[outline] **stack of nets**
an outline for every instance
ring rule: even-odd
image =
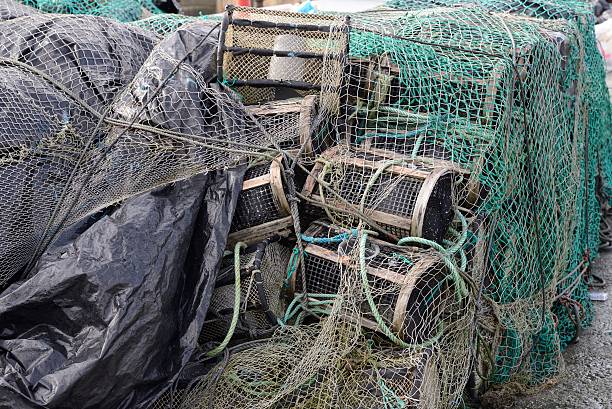
[[[580,171],[580,185],[576,202],[576,224],[567,274],[559,279],[556,300],[552,310],[556,331],[545,327],[536,341],[552,345],[558,335],[563,350],[576,336],[580,327],[589,325],[592,319],[592,307],[586,282],[580,279],[589,263],[597,257],[599,243],[600,201],[609,201],[612,197],[612,143],[610,132],[612,124],[612,113],[605,85],[605,74],[594,31],[594,17],[591,5],[587,2],[577,1],[537,2],[479,0],[474,3],[492,12],[507,12],[515,15],[546,19],[542,24],[554,31],[563,32],[562,26],[567,25],[566,20],[574,27],[568,47],[565,51],[564,74],[560,79],[567,90],[566,96],[568,105],[566,122],[574,128],[573,134],[579,136],[576,154]],[[390,0],[386,4],[391,7],[401,9],[424,9],[430,7],[431,1]],[[459,2],[445,0],[444,4],[450,7],[457,6]],[[548,376],[545,370],[543,376]]]
[[[250,257],[254,243],[235,243],[228,264],[233,280],[218,282],[217,302],[202,333],[200,347],[212,370],[167,394],[153,407],[356,408],[453,408],[462,405],[465,386],[514,381],[530,386],[560,374],[562,348],[590,318],[584,269],[597,250],[596,174],[609,165],[609,106],[600,100],[600,66],[593,49],[590,21],[577,5],[561,19],[535,19],[490,6],[410,3],[387,9],[346,16],[313,16],[236,7],[221,20],[158,16],[128,24],[87,16],[62,16],[15,8],[3,11],[0,31],[3,35],[0,99],[8,111],[1,120],[0,286],[28,273],[40,254],[69,224],[122,199],[192,175],[247,163],[251,168],[242,187],[270,190],[264,210],[257,196],[241,202],[240,217],[275,215],[271,210],[282,206],[291,228],[269,233],[275,249],[266,262]],[[251,220],[241,232],[261,234],[261,223]],[[266,165],[280,157],[280,172]],[[314,104],[292,102],[314,98]],[[264,219],[268,230],[276,220]]]
[[[516,382],[530,387],[558,375],[563,367],[561,351],[591,316],[587,292],[586,267],[596,252],[595,174],[605,161],[609,132],[609,106],[600,101],[600,70],[589,39],[590,20],[564,19],[538,20],[473,4],[466,6],[403,3],[404,10],[386,9],[351,15],[339,30],[348,35],[348,54],[338,50],[331,30],[329,59],[339,58],[345,67],[339,84],[330,76],[322,91],[337,90],[337,97],[323,99],[325,119],[334,125],[327,136],[336,145],[317,156],[314,163],[294,155],[296,168],[309,174],[296,217],[295,253],[287,271],[288,295],[294,297],[272,338],[230,348],[218,366],[169,404],[173,407],[399,407],[442,408],[460,406],[465,385]],[[430,184],[426,211],[438,210],[438,221],[443,220],[444,189],[449,189],[454,216],[442,237],[424,237],[425,230],[412,228],[428,218],[415,211],[432,169],[452,174],[450,186]],[[276,35],[293,16],[238,10],[256,34]],[[419,283],[422,252],[440,261],[424,269],[429,280],[420,299],[395,281]],[[217,79],[239,90],[246,76]],[[401,297],[412,299],[406,315],[396,312]],[[402,318],[408,316],[418,324],[406,333]],[[273,40],[264,46],[273,50]]]

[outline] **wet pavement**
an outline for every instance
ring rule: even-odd
[[[612,251],[608,250],[601,253],[599,258],[593,266],[593,272],[599,276],[604,278],[608,284],[604,291],[608,292],[609,300],[602,302],[595,302],[595,318],[592,326],[584,330],[582,335],[577,343],[569,347],[564,353],[566,368],[555,384],[544,389],[533,395],[495,398],[494,396],[485,397],[481,407],[485,409],[612,409]]]

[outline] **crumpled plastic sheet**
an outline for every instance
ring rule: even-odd
[[[32,275],[24,281],[13,284],[0,295],[0,408],[145,408],[167,388],[193,355],[206,313],[244,174],[244,166],[235,169],[204,174],[128,200],[119,208],[97,216],[98,220],[87,220],[71,230],[43,255]]]

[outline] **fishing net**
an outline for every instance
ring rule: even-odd
[[[25,5],[30,6],[46,13],[71,14],[83,14],[111,18],[123,22],[135,21],[162,12],[154,3],[152,0],[89,0],[85,1],[81,0],[20,0]]]
[[[193,17],[175,14],[158,14],[128,23],[131,25],[136,26],[153,33],[159,37],[162,38],[174,32],[184,25],[199,20],[203,20],[207,21],[211,18],[208,16]]]
[[[4,73],[0,98],[3,108],[1,150],[2,205],[0,229],[3,239],[0,248],[0,283],[4,284],[13,277],[26,274],[43,250],[64,227],[88,214],[135,194],[198,173],[234,165],[254,151],[266,157],[265,147],[274,144],[244,108],[233,92],[210,81],[206,73],[213,76],[218,31],[214,24],[205,22],[184,27],[162,41],[142,29],[90,16],[67,16],[38,14],[0,21],[0,30],[5,37],[0,50]],[[284,136],[277,134],[277,140],[282,143]]]
[[[0,48],[2,123],[0,177],[0,235],[0,284],[26,275],[41,253],[66,226],[99,209],[133,195],[199,173],[245,163],[249,164],[232,229],[233,263],[228,260],[228,282],[219,282],[210,325],[203,328],[200,348],[211,371],[165,394],[154,408],[251,407],[458,408],[466,385],[511,382],[533,385],[558,374],[562,366],[561,350],[591,315],[586,296],[586,265],[596,252],[599,204],[593,213],[597,170],[605,167],[609,107],[599,100],[599,66],[591,45],[591,19],[534,19],[489,7],[410,3],[402,10],[384,9],[349,16],[300,14],[241,8],[231,8],[222,20],[158,16],[130,24],[88,16],[63,16],[24,11],[22,4],[3,11],[0,31],[6,39]],[[248,245],[279,240],[254,255]],[[266,261],[256,268],[259,253]]]
[[[566,19],[575,25],[574,33],[565,46],[565,74],[560,80],[568,91],[568,123],[574,127],[574,134],[583,135],[576,146],[577,163],[580,168],[580,182],[576,205],[577,224],[569,260],[568,273],[559,280],[556,301],[553,307],[556,331],[546,330],[536,338],[535,343],[554,345],[558,335],[562,351],[574,339],[580,328],[589,325],[592,319],[592,307],[584,277],[588,263],[596,257],[599,244],[599,202],[596,195],[599,188],[609,193],[612,183],[612,138],[610,133],[612,114],[606,89],[603,64],[598,48],[593,27],[594,19],[590,3],[577,1],[543,2],[508,2],[480,0],[474,2],[490,11],[510,13],[546,19],[545,25],[556,31],[564,31],[558,28],[564,24],[560,19]],[[430,7],[431,2],[392,0],[386,3],[391,7],[415,9]],[[544,379],[552,371],[549,367],[541,373]],[[453,1],[445,1],[444,5],[451,6],[459,3]],[[598,188],[597,181],[601,177],[604,183]],[[554,361],[551,366],[556,366]]]
[[[236,50],[261,64],[259,82],[244,74],[228,77],[223,65],[219,79],[243,94],[243,102],[268,102],[282,93],[304,91],[304,83],[317,86],[328,118],[331,144],[313,160],[296,158],[295,167],[309,173],[304,188],[294,195],[302,200],[297,215],[303,228],[287,270],[286,289],[291,301],[273,337],[241,348],[229,348],[217,367],[183,392],[170,407],[420,407],[458,407],[468,380],[479,389],[490,383],[518,382],[529,387],[559,374],[563,364],[560,350],[572,339],[572,329],[590,320],[586,298],[585,249],[591,246],[591,222],[598,217],[588,211],[594,187],[589,183],[599,165],[605,138],[600,127],[605,118],[593,125],[585,119],[609,109],[597,100],[598,63],[588,60],[586,27],[575,20],[538,20],[482,7],[411,3],[402,10],[379,10],[352,15],[333,31],[348,34],[348,52],[335,40],[327,52],[345,68],[340,79],[321,73],[320,83],[304,74],[305,60],[320,57],[308,51],[321,41],[310,33],[328,27],[320,19],[271,12],[235,9],[232,16],[256,38],[272,32],[274,36],[290,35],[294,44],[280,49],[272,39],[253,50]],[[275,82],[272,58],[284,59],[301,77]],[[237,74],[248,68],[247,64],[235,68]]]

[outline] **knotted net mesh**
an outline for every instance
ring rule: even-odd
[[[576,25],[573,44],[563,50],[566,58],[562,80],[569,91],[568,103],[575,106],[567,110],[568,123],[574,125],[574,134],[579,133],[584,136],[576,145],[577,163],[580,169],[580,184],[577,192],[576,215],[577,224],[571,249],[568,273],[559,280],[556,298],[549,324],[534,341],[543,344],[554,344],[558,335],[563,350],[576,335],[580,327],[588,325],[592,319],[592,308],[586,284],[582,279],[587,264],[597,256],[599,241],[600,205],[597,195],[601,192],[601,200],[610,200],[612,152],[610,132],[612,114],[605,83],[603,61],[599,52],[593,27],[594,19],[590,3],[580,1],[536,2],[517,2],[483,1],[474,2],[488,10],[538,18],[547,20],[544,24],[555,29],[564,19]],[[415,9],[428,8],[432,2],[392,0],[385,3],[390,7]],[[553,369],[540,368],[543,377],[548,377]],[[447,6],[458,5],[453,1],[446,1]]]
[[[588,22],[576,18],[539,20],[478,5],[444,5],[420,2],[399,5],[405,10],[385,9],[351,15],[347,24],[348,52],[340,57],[345,68],[340,86],[334,82],[324,89],[338,89],[338,99],[330,99],[330,119],[336,126],[330,137],[333,147],[324,150],[305,171],[309,176],[301,193],[300,223],[327,218],[333,227],[309,229],[299,236],[304,243],[303,263],[290,261],[287,285],[294,299],[274,336],[247,348],[232,347],[216,368],[172,403],[177,407],[365,407],[458,407],[467,381],[477,385],[513,382],[532,386],[558,375],[563,366],[561,352],[578,327],[590,321],[590,304],[586,297],[585,250],[597,251],[593,239],[598,214],[591,211],[595,190],[594,180],[609,133],[603,125],[608,107],[598,99],[600,70],[594,58]],[[446,262],[425,267],[431,285],[408,296],[404,287],[390,284],[394,276],[383,272],[398,268],[405,282],[419,282],[415,259],[422,250]],[[410,299],[407,315],[419,323],[414,333],[402,327],[396,301],[403,296]],[[425,304],[429,314],[418,314]],[[253,23],[250,30],[266,29]],[[315,316],[321,321],[307,326]],[[251,21],[259,21],[255,11]]]
[[[74,14],[79,15],[90,15],[111,18],[123,22],[130,22],[149,17],[154,14],[158,14],[163,13],[152,0],[90,0],[86,1],[76,0],[22,0],[21,3],[39,10],[45,13]]]
[[[265,147],[273,144],[233,93],[205,78],[209,55],[216,53],[215,25],[204,24],[179,32],[164,42],[146,31],[109,20],[90,17],[35,14],[0,21],[0,30],[6,38],[1,47],[2,90],[2,169],[3,196],[0,229],[5,240],[0,245],[0,284],[27,272],[38,256],[65,226],[111,204],[138,193],[206,171],[234,165],[253,151],[265,156]],[[173,45],[179,35],[193,42],[188,49],[177,49]],[[8,5],[7,15],[23,7]]]
[[[260,273],[276,282],[266,294],[277,322],[267,322],[265,338],[248,328],[232,341],[233,325],[227,326],[228,346],[209,373],[164,396],[154,408],[249,407],[453,408],[462,404],[465,386],[511,382],[533,385],[557,375],[562,367],[561,351],[579,327],[591,320],[584,269],[597,250],[598,210],[595,191],[598,172],[609,167],[609,102],[600,100],[601,72],[586,8],[570,2],[564,15],[533,19],[527,11],[494,4],[392,3],[394,7],[345,16],[313,16],[240,8],[230,9],[222,19],[157,16],[127,24],[92,16],[46,15],[14,2],[2,5],[0,31],[6,39],[0,47],[1,92],[0,234],[0,284],[27,275],[39,255],[68,224],[135,194],[203,172],[249,162],[245,187],[267,188],[265,216],[283,208],[295,231],[280,238],[279,261],[261,264]],[[245,305],[254,312],[262,305],[247,291],[232,308],[232,315]],[[252,196],[236,211],[247,219],[263,201]],[[217,293],[228,318],[231,286]],[[279,174],[256,169],[281,157]],[[211,338],[203,328],[202,353],[211,353]],[[246,220],[245,228],[261,233],[261,224]],[[266,218],[265,227],[275,237],[275,220]],[[281,284],[278,268],[289,258]]]

